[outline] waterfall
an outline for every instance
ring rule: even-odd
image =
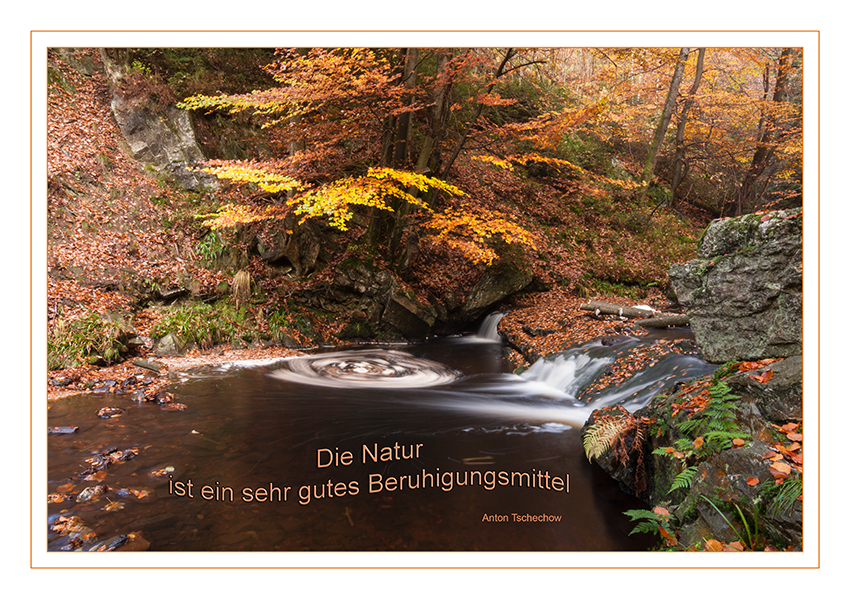
[[[605,366],[613,362],[613,358],[609,357],[594,358],[585,353],[574,353],[576,354],[560,355],[551,360],[539,359],[520,376],[530,382],[536,382],[555,389],[575,399],[584,387],[588,385]]]
[[[487,316],[483,321],[475,337],[479,340],[490,342],[497,342],[501,344],[502,340],[498,332],[498,327],[499,323],[506,314],[500,313],[494,313]]]

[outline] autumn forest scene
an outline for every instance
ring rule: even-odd
[[[118,48],[49,48],[47,66],[47,207],[48,551],[570,551],[782,552],[802,550],[802,343],[803,49],[793,47],[510,47]]]

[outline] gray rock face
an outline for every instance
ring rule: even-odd
[[[766,420],[779,424],[790,422],[802,422],[802,408],[803,386],[802,374],[803,356],[793,356],[751,372],[737,374],[729,378],[728,382],[733,392],[753,399],[760,413]],[[765,383],[758,382],[753,376],[761,375],[767,371],[772,371],[772,377]]]
[[[697,260],[671,266],[669,273],[672,288],[690,318],[692,329],[706,359],[711,362],[720,363],[732,360],[751,360],[772,357],[786,357],[802,354],[802,211],[797,209],[716,221],[709,226],[700,245]]]
[[[499,265],[487,270],[473,288],[460,312],[469,321],[483,314],[491,306],[505,298],[521,290],[530,284],[532,280],[532,274],[509,265]]]
[[[203,187],[218,187],[216,176],[190,170],[205,157],[196,141],[190,117],[187,111],[169,107],[162,113],[154,112],[145,106],[137,106],[131,99],[127,99],[116,93],[113,97],[111,106],[119,128],[127,143],[134,158],[154,167],[174,180],[185,189],[196,190]]]

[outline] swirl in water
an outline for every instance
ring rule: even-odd
[[[405,352],[390,350],[354,350],[288,359],[280,363],[280,367],[272,372],[272,376],[289,381],[304,384],[343,388],[356,387],[429,387],[448,383],[458,378],[459,373],[439,363],[425,359],[419,358]]]

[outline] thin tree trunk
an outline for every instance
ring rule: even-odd
[[[484,105],[479,103],[475,114],[467,126],[460,140],[456,146],[451,156],[442,169],[441,175],[446,179],[450,170],[466,142],[472,129],[472,126],[477,120],[483,111]],[[513,48],[508,48],[503,59],[497,69],[490,84],[485,93],[489,94],[495,86],[495,81],[501,77],[510,59],[517,54]]]
[[[687,174],[688,166],[685,157],[685,151],[684,136],[689,112],[695,101],[695,97],[699,87],[704,68],[705,48],[699,48],[695,76],[691,87],[688,92],[687,97],[683,105],[678,121],[676,139],[676,155],[674,161],[674,167],[671,185],[671,192],[670,201],[671,207],[675,207],[678,199],[677,192],[680,185]]]
[[[777,141],[781,138],[778,131],[776,107],[787,99],[787,84],[792,48],[784,48],[780,56],[772,101],[773,105],[767,108],[768,113],[760,127],[760,131],[755,152],[750,167],[745,175],[738,195],[736,207],[736,216],[740,216],[755,203],[757,195],[757,181],[764,172],[770,160],[774,154]],[[766,86],[770,85],[766,71]]]
[[[689,48],[681,48],[674,70],[673,75],[660,119],[655,131],[642,176],[643,187],[640,196],[641,202],[645,199],[648,187],[654,176],[658,153],[663,141],[673,113],[689,52]]]

